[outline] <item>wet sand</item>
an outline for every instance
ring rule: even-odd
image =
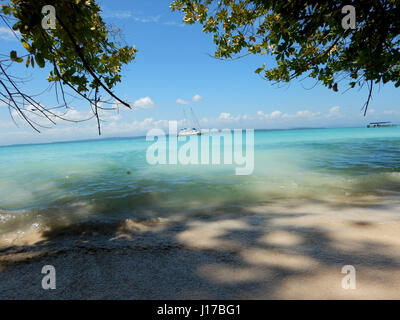
[[[211,213],[200,213],[192,215],[175,214],[169,218],[140,220],[129,219],[87,228],[84,223],[72,226],[61,226],[40,232],[32,230],[17,238],[3,235],[0,241],[0,299],[400,299],[400,203],[395,199],[379,200],[372,198],[342,204],[312,201],[288,202],[277,204],[265,204],[236,209],[229,208]],[[56,269],[56,290],[45,290],[40,287],[43,276],[40,271],[44,265],[53,265]],[[345,265],[353,265],[356,271],[356,289],[342,289],[342,280],[345,275],[340,272]]]

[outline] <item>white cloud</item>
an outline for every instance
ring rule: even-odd
[[[219,119],[221,120],[225,120],[232,119],[231,114],[229,113],[222,113],[219,115]]]
[[[161,15],[157,15],[157,16],[146,17],[144,18],[134,17],[133,19],[138,22],[145,23],[158,23],[159,19],[160,19]]]
[[[0,39],[5,40],[16,40],[16,38],[13,32],[10,28],[6,27],[0,27]],[[18,37],[19,33],[18,31],[14,33],[18,34],[17,35]]]
[[[279,110],[273,110],[267,114],[260,110],[255,114],[232,114],[228,112],[223,112],[213,117],[202,117],[200,121],[200,126],[204,129],[221,128],[240,129],[246,128],[263,129],[267,128],[274,129],[291,128],[305,126],[331,126],[336,124],[337,119],[341,119],[345,116],[340,113],[340,107],[335,106],[322,113],[308,110],[293,111],[292,113],[283,113]],[[84,123],[68,123],[57,120],[57,126],[54,126],[50,129],[41,129],[42,134],[38,135],[32,135],[32,129],[20,119],[16,119],[18,123],[24,124],[17,129],[10,119],[9,121],[0,121],[0,144],[42,142],[85,139],[98,138],[97,131],[96,118]],[[168,130],[169,119],[155,119],[150,117],[143,119],[133,119],[129,114],[122,113],[122,116],[115,111],[101,111],[100,117],[104,121],[101,126],[102,132],[102,137],[138,136],[146,135],[149,130],[156,128]],[[66,115],[69,119],[81,120],[92,114],[90,109],[79,110],[73,109],[69,109]],[[377,111],[374,117],[378,115],[386,115],[386,118],[392,114],[400,115],[400,111],[388,109],[384,111]],[[148,105],[151,100],[148,96],[135,102],[138,105]],[[178,129],[188,125],[178,117]],[[331,116],[339,113],[342,118]],[[32,107],[26,106],[27,109]],[[131,114],[136,117],[135,113]]]
[[[330,108],[329,113],[327,116],[330,118],[333,117],[340,117],[341,115],[340,111],[340,107],[338,106],[332,106],[334,107]]]
[[[331,114],[335,114],[340,112],[340,108],[339,106],[335,106],[331,108],[330,107],[329,113]]]
[[[137,108],[139,108],[146,109],[155,107],[155,104],[150,97],[147,96],[139,99],[134,102],[133,106]]]
[[[123,19],[132,19],[137,22],[144,23],[158,23],[160,18],[161,18],[161,15],[154,16],[144,17],[133,16],[131,11],[127,10],[114,10],[104,9],[103,12],[102,16],[106,18]]]
[[[185,105],[189,104],[189,102],[185,100],[179,98],[179,99],[176,100],[176,103],[183,105]]]
[[[294,114],[288,114],[286,113],[282,115],[282,118],[291,119],[297,118],[306,119],[311,119],[321,116],[321,112],[314,112],[307,110],[300,110],[302,111],[298,111]]]
[[[314,112],[307,110],[304,110],[296,112],[296,116],[298,117],[307,118],[311,118],[321,115],[321,112]]]
[[[280,116],[281,115],[281,111],[277,110],[275,111],[273,111],[270,115],[271,118],[276,118]]]
[[[197,102],[201,101],[203,98],[203,97],[198,94],[196,94],[192,97],[192,101]]]
[[[57,114],[61,116],[62,114],[63,118],[64,118],[75,121],[80,121],[82,120],[91,118],[93,115],[94,114],[90,111],[80,111],[73,108],[69,108],[65,114],[62,112],[54,112]]]
[[[180,23],[173,21],[169,21],[163,24],[169,26],[184,27],[185,25],[184,23]]]
[[[102,15],[103,17],[108,18],[124,19],[129,18],[132,16],[131,11],[118,11],[108,10],[109,9],[105,10],[104,11]]]
[[[257,114],[259,116],[262,118],[266,119],[270,119],[279,118],[282,114],[282,112],[278,110],[276,110],[270,113],[271,114],[266,114],[262,111],[258,111]]]
[[[85,110],[81,111],[71,107],[67,109],[59,109],[50,111],[54,114],[46,113],[48,117],[58,125],[62,124],[66,120],[71,121],[84,122],[95,118],[92,110]],[[40,126],[51,127],[55,125],[41,113],[37,108],[32,105],[29,105],[22,109],[21,109],[28,118],[33,121]],[[99,109],[99,116],[101,120],[106,121],[115,121],[121,119],[120,115],[114,111],[104,110]],[[12,116],[18,125],[23,127],[27,125],[26,121],[20,113],[16,110],[12,110]]]
[[[383,111],[383,114],[388,115],[399,115],[400,113],[399,111],[395,110],[387,110]]]

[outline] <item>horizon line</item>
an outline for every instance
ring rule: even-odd
[[[113,137],[95,138],[87,139],[65,140],[58,141],[40,142],[27,143],[5,144],[0,144],[0,148],[3,147],[16,147],[20,146],[43,145],[51,144],[66,143],[77,143],[81,142],[102,141],[110,140],[129,139],[136,139],[145,138],[145,135],[140,135],[136,136],[125,136]],[[340,127],[295,127],[291,128],[271,129],[264,128],[258,129],[254,129],[255,132],[264,131],[281,131],[298,130],[333,129],[357,128],[364,128],[364,126],[342,126]],[[223,130],[222,128],[217,130]]]

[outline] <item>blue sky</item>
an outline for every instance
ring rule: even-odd
[[[365,126],[368,122],[387,120],[400,123],[399,90],[390,84],[375,90],[368,115],[364,118],[360,110],[367,97],[367,90],[350,90],[345,93],[336,93],[319,85],[311,89],[313,81],[294,81],[287,85],[277,86],[260,78],[253,71],[265,62],[270,66],[271,60],[263,56],[253,56],[230,62],[217,60],[210,57],[215,48],[211,36],[203,33],[199,25],[183,26],[181,13],[170,12],[169,5],[172,0],[155,0],[151,1],[123,0],[100,1],[106,22],[120,27],[126,43],[134,44],[139,51],[135,61],[123,69],[123,79],[114,92],[137,107],[132,111],[120,109],[119,113],[103,114],[103,137],[144,135],[150,129],[156,127],[164,128],[170,120],[181,120],[183,116],[182,108],[192,107],[200,121],[202,128],[238,128],[271,129],[301,127],[322,127]],[[91,121],[79,124],[60,123],[55,127],[37,134],[21,121],[18,129],[11,120],[7,108],[0,106],[0,145],[96,138],[96,124]],[[19,74],[29,76],[32,80],[24,87],[28,92],[37,93],[47,87],[46,76],[49,70],[33,71],[17,65],[14,70]],[[18,43],[0,23],[0,45],[3,54],[17,47],[23,52]],[[72,119],[88,115],[89,107],[86,102],[73,102],[74,109],[68,114]],[[43,94],[40,99],[44,105],[55,104],[54,94]]]

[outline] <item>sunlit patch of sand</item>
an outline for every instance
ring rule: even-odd
[[[304,240],[298,235],[292,232],[277,230],[260,237],[259,242],[264,244],[278,246],[282,246],[286,247],[289,246],[294,246],[302,244]]]
[[[244,261],[250,264],[255,265],[263,265],[271,267],[276,267],[293,270],[305,270],[316,267],[319,264],[311,258],[305,256],[289,254],[273,250],[259,249],[249,249],[242,252],[241,255]]]
[[[275,294],[275,299],[370,299],[399,299],[400,281],[400,273],[385,271],[375,268],[361,268],[356,265],[356,284],[355,289],[346,289],[342,287],[342,280],[346,275],[341,273],[341,268],[327,267],[315,271],[315,272],[297,276],[289,277],[282,282]]]
[[[228,232],[244,230],[251,228],[243,221],[231,219],[225,219],[212,222],[205,222],[195,221],[189,224],[187,230],[178,234],[177,239],[190,247],[200,249],[233,249],[242,247],[239,242],[232,240],[222,239]]]
[[[58,250],[58,232],[45,234],[45,244],[50,243],[57,254],[52,256],[65,271],[65,279],[74,289],[65,293],[70,297],[75,297],[76,277],[89,285],[80,289],[80,297],[103,297],[103,291],[109,296],[125,298],[142,297],[182,298],[247,299],[400,299],[400,206],[393,204],[366,206],[343,206],[330,203],[293,202],[289,202],[241,208],[242,212],[227,212],[198,216],[180,215],[164,219],[128,219],[109,224],[95,225],[95,232],[86,230],[88,226],[84,224],[60,233],[62,246],[66,246],[65,241],[78,241],[79,246]],[[40,255],[41,247],[32,246],[36,249],[34,259],[26,252],[3,250],[0,261],[0,278],[8,288],[17,287],[19,270],[30,273],[31,268],[37,270],[49,261]],[[341,268],[345,265],[354,265],[356,272],[356,289],[343,289]],[[30,236],[26,234],[13,244],[36,243],[42,239],[33,237],[30,241],[25,242]],[[142,292],[126,286],[121,290],[124,283],[141,283]],[[91,285],[101,289],[94,295]],[[35,287],[28,287],[30,293],[36,294]],[[10,263],[15,264],[15,269],[7,267]],[[19,264],[22,260],[29,263]]]
[[[269,276],[271,272],[265,270],[259,269],[252,267],[247,267],[233,266],[226,264],[213,264],[209,265],[205,265],[200,267],[197,272],[200,276],[216,283],[228,284],[237,283],[241,283],[251,281],[256,281],[260,280]]]

